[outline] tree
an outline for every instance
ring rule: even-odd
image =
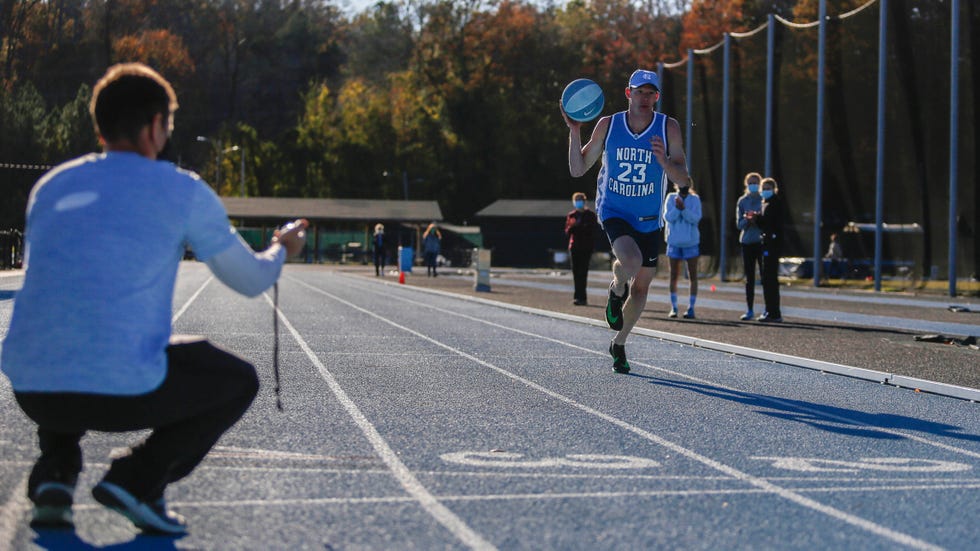
[[[153,67],[163,74],[168,75],[168,79],[179,80],[185,78],[194,72],[195,66],[181,38],[166,30],[159,29],[142,32],[136,35],[127,35],[115,40],[113,46],[113,58],[121,62],[141,62]]]
[[[0,89],[0,126],[3,130],[0,134],[0,163],[13,165],[0,168],[3,182],[4,201],[0,201],[0,228],[23,228],[25,210],[30,189],[42,172],[31,168],[23,168],[23,165],[45,165],[52,161],[45,156],[39,134],[35,129],[42,126],[47,110],[45,103],[37,89],[29,83]]]
[[[86,153],[97,151],[99,147],[94,131],[91,116],[89,112],[89,105],[91,98],[91,88],[83,83],[79,88],[76,96],[73,100],[59,108],[49,110],[39,128],[39,139],[48,159],[52,162],[58,162],[70,159]]]
[[[406,70],[413,50],[412,30],[407,19],[403,18],[399,5],[388,2],[380,2],[373,7],[361,13],[344,30],[346,57],[344,68],[345,76],[363,78],[374,84],[384,84],[388,74]]]
[[[746,25],[744,10],[745,0],[693,0],[690,10],[683,17],[684,30],[682,36],[681,45],[684,50],[705,48],[721,41],[725,33],[746,31],[750,29]]]

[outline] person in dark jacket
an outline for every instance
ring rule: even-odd
[[[578,305],[587,305],[587,287],[588,273],[595,242],[595,234],[599,226],[596,214],[586,206],[587,195],[582,192],[575,192],[572,197],[574,209],[566,215],[565,234],[568,240],[569,259],[573,275],[574,287],[573,304]]]
[[[422,238],[425,263],[427,268],[427,276],[432,277],[438,277],[437,271],[438,257],[441,251],[441,233],[436,222],[432,222],[425,231]]]
[[[384,244],[385,239],[384,234],[384,225],[380,223],[375,225],[374,232],[372,239],[372,244],[376,276],[381,276],[384,274],[386,255]]]
[[[783,237],[784,208],[775,179],[768,177],[761,181],[762,208],[760,212],[752,214],[750,220],[754,220],[762,232],[762,281],[766,312],[756,319],[761,322],[782,322],[778,275],[780,260],[781,245]]]

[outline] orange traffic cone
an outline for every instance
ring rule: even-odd
[[[403,271],[399,271],[399,284],[405,284],[405,274]]]

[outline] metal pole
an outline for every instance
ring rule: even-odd
[[[722,119],[721,158],[721,190],[719,262],[719,277],[721,281],[727,281],[727,249],[728,227],[729,164],[730,122],[730,78],[731,36],[727,32],[724,36]]]
[[[221,166],[223,159],[223,147],[222,140],[218,138],[217,143],[218,147],[217,152],[217,170],[215,186],[216,187],[216,191],[220,192],[221,180]]]
[[[240,187],[241,197],[246,197],[245,188],[245,147],[243,144],[240,149]]]
[[[686,121],[685,152],[688,159],[691,159],[693,147],[693,129],[694,121],[693,117],[694,101],[694,53],[693,49],[687,49],[687,56],[686,99]]]
[[[824,157],[823,145],[824,129],[824,106],[826,51],[826,29],[827,25],[826,6],[826,0],[819,0],[819,26],[817,91],[816,138],[816,153],[815,184],[813,218],[813,287],[819,287],[821,276],[821,240],[823,169]]]
[[[874,252],[874,291],[881,291],[881,275],[880,270],[882,261],[883,235],[884,185],[884,180],[886,137],[886,122],[887,48],[887,20],[888,0],[880,0],[878,58],[877,120],[876,190],[875,210],[876,214],[875,223]]]
[[[657,74],[659,78],[660,84],[663,87],[664,71],[664,64],[661,60],[661,62],[657,62]],[[663,99],[663,95],[662,93],[658,96],[658,100],[655,109],[656,111],[661,112],[661,107]]]
[[[960,0],[952,0],[951,5],[950,83],[950,110],[949,175],[949,247],[948,251],[949,293],[951,297],[956,296],[957,278],[957,232],[958,188],[959,106],[959,67],[960,45]]]
[[[772,158],[773,116],[775,58],[775,24],[776,22],[774,14],[769,14],[767,20],[767,60],[766,77],[765,150],[764,173],[767,177],[773,175]]]

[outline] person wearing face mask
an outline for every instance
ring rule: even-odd
[[[587,305],[587,288],[588,272],[594,247],[596,232],[599,226],[596,214],[586,206],[587,195],[582,192],[577,192],[572,195],[573,210],[566,215],[565,232],[568,242],[568,253],[573,276],[574,285],[573,304],[578,305]]]
[[[677,288],[682,268],[682,264],[686,264],[690,283],[689,292],[689,304],[683,318],[695,319],[695,306],[698,289],[698,268],[700,235],[698,225],[702,215],[702,208],[699,196],[693,191],[691,178],[677,185],[677,192],[669,194],[666,198],[664,208],[666,255],[669,261],[670,275],[669,286],[671,309],[667,317],[676,318],[678,314],[677,299]]]
[[[745,278],[745,292],[747,311],[739,318],[744,321],[752,320],[754,316],[754,301],[756,281],[756,266],[762,274],[762,237],[761,230],[752,217],[762,209],[762,198],[759,192],[762,178],[758,172],[749,172],[744,179],[744,192],[737,202],[736,213],[736,224],[739,231],[739,240],[742,250],[742,255]]]
[[[762,179],[760,193],[762,201],[761,211],[749,217],[758,225],[762,233],[762,282],[766,311],[756,319],[761,322],[782,322],[778,275],[780,259],[781,243],[783,238],[784,208],[775,179],[769,177]]]

